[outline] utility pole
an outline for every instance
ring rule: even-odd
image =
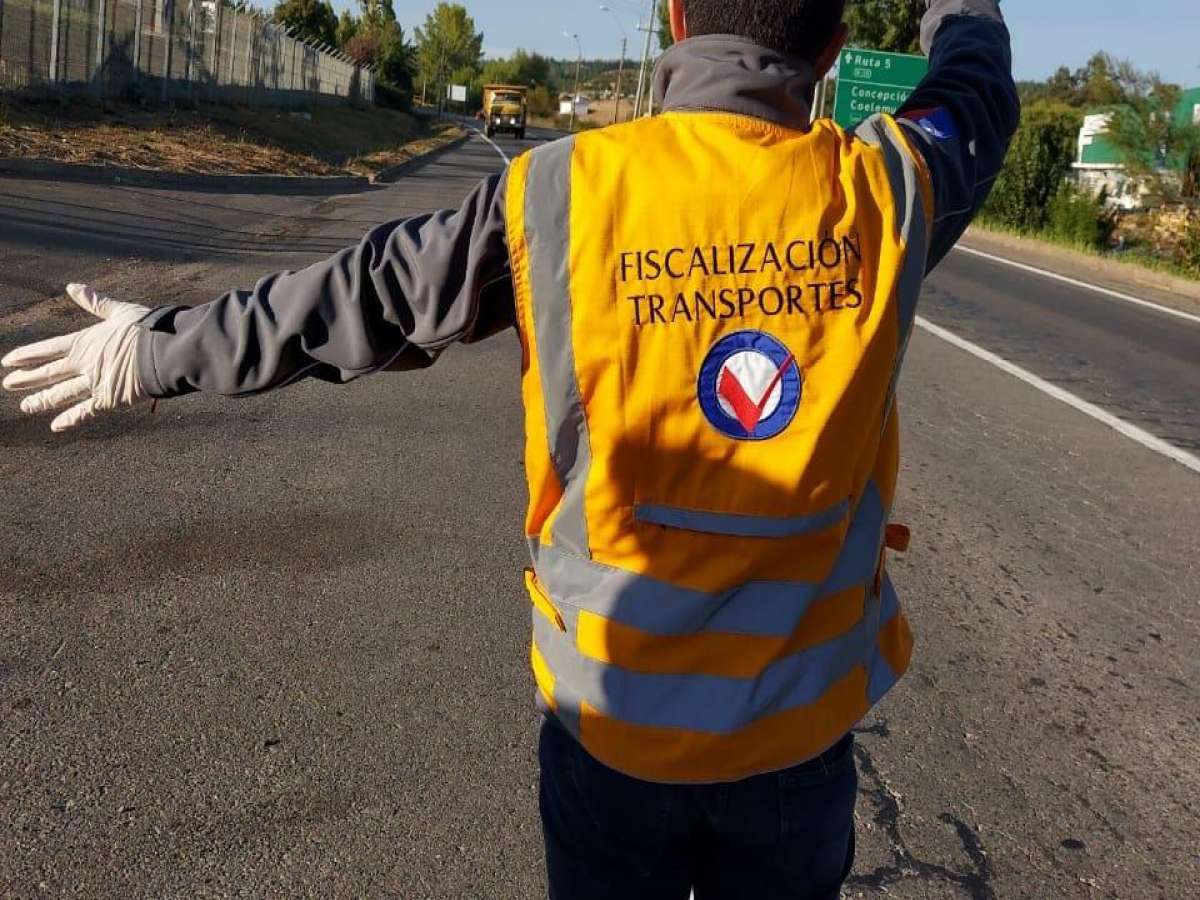
[[[635,99],[634,118],[640,117],[642,112],[644,99],[648,92],[646,82],[648,80],[652,37],[657,31],[656,25],[658,13],[658,0],[651,0],[650,7],[650,15],[646,27],[639,26],[646,33],[641,64],[639,71],[638,86]]]
[[[616,22],[622,34],[621,54],[616,85],[616,94],[613,124],[619,123],[620,119],[621,94],[623,79],[623,71],[627,50],[628,35],[620,19],[612,8],[606,5],[601,5],[599,9],[610,13]]]
[[[579,95],[580,72],[582,59],[582,49],[580,40],[578,34],[564,31],[564,35],[574,39],[577,45],[577,60],[575,73],[574,92],[571,101],[571,109],[569,130],[572,135],[575,131],[576,112]]]
[[[627,47],[627,37],[622,37],[621,55],[616,85],[616,94],[614,116],[614,124],[619,123],[620,119],[620,109],[622,92],[623,72]]]

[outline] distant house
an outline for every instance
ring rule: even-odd
[[[591,115],[591,99],[583,95],[579,95],[574,98],[575,114],[578,117],[585,117]],[[559,111],[561,115],[568,116],[572,114],[572,98],[570,94],[560,96],[560,106]]]
[[[1108,134],[1114,110],[1092,112],[1086,116],[1078,137],[1077,152],[1073,168],[1076,179],[1080,186],[1098,193],[1103,189],[1112,205],[1128,209],[1140,206],[1144,191],[1128,177],[1122,155]],[[1177,120],[1200,125],[1200,87],[1185,90],[1172,116]],[[1168,160],[1165,169],[1182,169],[1183,160]]]

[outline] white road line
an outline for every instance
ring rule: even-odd
[[[919,327],[946,342],[996,367],[1055,399],[1103,423],[1122,435],[1174,461],[1195,472],[1200,473],[1200,458],[1163,440],[1152,434],[1115,416],[1100,408],[977,345],[962,338],[918,316],[915,321]]]
[[[479,128],[471,126],[475,133],[493,147],[504,161],[506,165],[511,164],[511,160],[509,158],[501,148]]]
[[[959,244],[955,249],[962,252],[1088,290],[1115,298],[1127,303],[1147,308],[1200,325],[1200,316],[1189,313],[1076,279],[968,247]]]

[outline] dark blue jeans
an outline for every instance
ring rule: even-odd
[[[788,770],[724,785],[679,786],[644,782],[613,771],[592,758],[561,726],[548,719],[542,730],[540,744],[541,783],[540,796],[551,900],[687,900],[693,888],[696,900],[836,900],[854,859],[853,811],[858,787],[851,735],[819,758]]]

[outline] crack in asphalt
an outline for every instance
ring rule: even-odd
[[[892,791],[879,771],[870,752],[861,742],[856,743],[855,750],[860,776],[860,792],[868,797],[875,808],[874,821],[886,837],[893,860],[893,865],[880,866],[870,872],[852,876],[846,883],[846,887],[866,887],[885,891],[890,887],[907,879],[922,881],[941,881],[961,887],[974,900],[996,900],[997,896],[992,884],[994,873],[990,860],[976,831],[958,817],[947,811],[937,818],[953,828],[970,865],[968,871],[957,871],[942,865],[917,858],[908,847],[900,828],[900,796]],[[859,735],[868,734],[885,737],[889,732],[887,722],[881,719],[876,725],[856,731]]]

